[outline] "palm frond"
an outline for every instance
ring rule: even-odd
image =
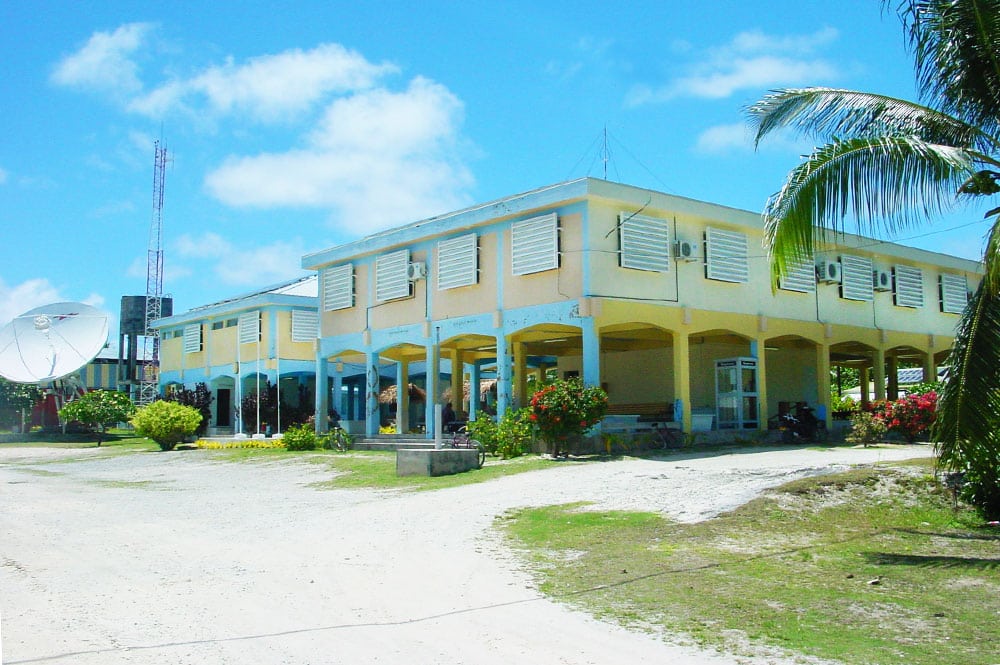
[[[914,56],[918,87],[922,99],[936,108],[960,118],[995,136],[1000,128],[1000,0],[910,0],[898,3],[898,12]]]
[[[961,149],[924,142],[906,135],[834,141],[818,149],[789,174],[781,190],[767,202],[764,213],[765,243],[771,259],[773,277],[784,274],[791,265],[814,254],[816,240],[823,240],[829,231],[842,232],[847,218],[853,218],[864,235],[890,235],[904,228],[923,223],[956,204],[956,190],[971,175],[975,154]]]
[[[820,141],[882,135],[902,135],[913,136],[928,142],[995,153],[1000,146],[995,139],[978,128],[934,109],[907,101],[883,95],[832,88],[813,87],[809,88],[777,90],[766,95],[759,101],[746,109],[749,124],[755,131],[755,142],[758,146],[765,137],[779,129],[790,128]]]
[[[986,290],[984,281],[972,296],[956,333],[955,341],[948,360],[950,367],[949,377],[939,398],[935,423],[932,432],[940,462],[944,467],[959,470],[967,468],[990,468],[995,460],[1000,459],[1000,436],[995,432],[1000,424],[1000,313],[1000,297]]]

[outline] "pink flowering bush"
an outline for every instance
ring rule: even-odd
[[[550,445],[553,456],[568,454],[568,448],[570,444],[582,438],[585,432],[598,423],[607,412],[608,402],[607,394],[600,387],[586,387],[578,378],[557,381],[536,392],[531,398],[529,419],[543,439]]]

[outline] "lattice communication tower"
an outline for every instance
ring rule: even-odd
[[[143,352],[142,375],[137,403],[141,406],[149,404],[157,399],[159,392],[159,352],[160,340],[159,331],[151,324],[162,316],[163,278],[162,222],[163,214],[165,174],[168,155],[166,148],[157,140],[154,145],[155,149],[153,183],[153,205],[147,252],[147,275],[145,305],[145,330]]]

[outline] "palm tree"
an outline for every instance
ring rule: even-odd
[[[785,89],[772,92],[747,110],[758,143],[778,129],[789,128],[825,142],[788,174],[785,184],[764,206],[765,240],[775,278],[812,255],[815,246],[843,229],[852,218],[863,234],[890,235],[911,226],[923,224],[973,197],[990,197],[1000,192],[1000,0],[904,0],[895,5],[915,61],[920,104],[877,94],[826,88]],[[983,260],[985,275],[963,314],[949,361],[952,369],[940,399],[937,423],[933,433],[941,466],[965,473],[967,498],[988,517],[1000,516],[1000,421],[1000,207],[985,213],[991,224]],[[899,0],[883,0],[884,10]]]

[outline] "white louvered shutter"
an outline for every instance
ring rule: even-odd
[[[376,260],[376,300],[385,301],[409,297],[411,293],[411,286],[408,273],[410,260],[410,250],[399,250],[394,252],[380,255]]]
[[[323,270],[322,293],[324,311],[330,311],[349,308],[354,306],[354,279],[353,264],[345,264]]]
[[[870,301],[874,300],[873,283],[873,266],[871,258],[848,255],[842,255],[841,260],[843,277],[841,288],[841,296],[845,299],[864,301]]]
[[[512,274],[523,275],[559,268],[558,219],[555,213],[545,215],[512,224]]]
[[[893,267],[894,283],[894,301],[897,306],[916,308],[922,307],[924,302],[923,273],[921,269],[910,266],[898,265]]]
[[[705,231],[706,250],[706,277],[715,280],[731,282],[747,282],[749,278],[748,255],[748,244],[746,234],[732,231],[726,231],[709,227]]]
[[[648,271],[667,272],[670,266],[670,243],[669,228],[667,220],[621,212],[619,218],[620,267]]]
[[[291,337],[293,342],[307,342],[315,340],[318,336],[318,313],[310,310],[292,310],[291,315]]]
[[[471,233],[438,242],[438,262],[437,281],[439,289],[449,289],[478,284],[478,241],[476,233]]]

